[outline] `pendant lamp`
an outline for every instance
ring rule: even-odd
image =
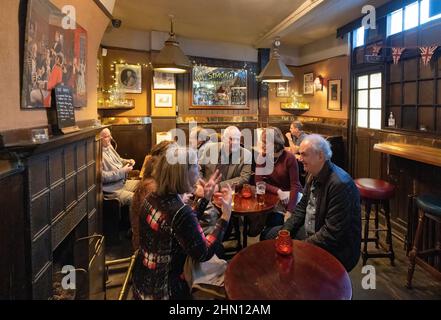
[[[270,59],[268,63],[262,71],[257,78],[263,82],[270,83],[277,83],[288,82],[294,78],[294,76],[284,63],[282,61],[279,53],[280,39],[279,37],[274,40],[272,53]]]
[[[170,36],[168,40],[166,41],[164,46],[154,61],[154,70],[158,72],[171,73],[179,74],[180,73],[186,73],[190,71],[192,67],[191,63],[187,56],[182,52],[176,39],[174,31],[173,16],[170,16],[171,24],[171,30],[169,34]]]

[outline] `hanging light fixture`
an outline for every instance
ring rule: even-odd
[[[273,50],[270,59],[268,63],[262,71],[257,78],[263,82],[270,83],[275,83],[288,82],[294,78],[294,76],[284,63],[282,61],[279,52],[280,41],[280,37],[277,37],[274,42],[273,46]]]
[[[154,66],[154,70],[159,72],[170,73],[174,73],[176,74],[189,72],[192,67],[191,63],[187,56],[181,50],[175,36],[173,20],[174,16],[170,15],[171,27],[170,36],[168,40],[166,41],[164,46],[158,55],[155,60]]]

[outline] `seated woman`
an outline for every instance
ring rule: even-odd
[[[268,216],[266,222],[267,227],[271,227],[283,224],[285,219],[287,219],[295,209],[302,187],[299,181],[299,172],[296,158],[293,154],[284,150],[284,138],[280,129],[273,127],[269,127],[262,131],[262,149],[259,157],[267,157],[266,162],[262,164],[259,160],[257,160],[255,182],[264,181],[266,184],[266,192],[277,194],[279,197],[281,205],[277,207],[275,211]],[[264,167],[268,161],[272,161],[273,169],[271,173],[266,175],[258,175],[258,168]],[[267,139],[271,136],[274,139]]]
[[[154,192],[156,188],[156,184],[152,176],[153,170],[156,165],[157,161],[161,156],[166,154],[167,149],[171,146],[178,146],[174,141],[163,141],[151,148],[151,152],[145,158],[140,175],[141,181],[135,191],[134,194],[130,211],[131,215],[130,219],[132,230],[132,244],[135,251],[139,248],[139,222],[140,210],[142,209],[142,205],[145,198],[149,193]]]
[[[173,152],[173,155],[179,159],[178,163],[169,162],[165,154],[159,159],[153,172],[153,177],[157,184],[156,192],[149,193],[143,203],[143,208],[140,218],[140,248],[135,263],[133,275],[133,289],[135,299],[187,299],[191,298],[189,287],[184,279],[183,272],[185,261],[188,255],[197,261],[207,261],[213,256],[216,245],[222,238],[231,216],[231,202],[232,192],[229,186],[223,190],[222,209],[222,214],[213,232],[209,236],[204,235],[197,219],[197,213],[182,202],[182,195],[193,191],[193,187],[199,179],[199,174],[196,151],[186,148],[174,147],[169,149],[167,153]],[[213,195],[214,189],[221,179],[217,170],[207,182],[199,180],[204,189],[204,199],[199,203],[198,211],[202,212]]]

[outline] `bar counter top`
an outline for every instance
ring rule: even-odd
[[[439,148],[417,145],[407,144],[401,143],[383,142],[385,143],[379,143],[374,145],[374,150],[380,152],[424,163],[432,165],[441,167],[441,149]]]

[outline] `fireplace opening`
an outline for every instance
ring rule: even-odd
[[[89,284],[88,267],[89,254],[88,241],[83,237],[87,236],[87,229],[84,229],[84,223],[88,221],[84,220],[77,225],[73,231],[69,233],[53,252],[52,300],[83,300],[88,299],[88,282]]]

